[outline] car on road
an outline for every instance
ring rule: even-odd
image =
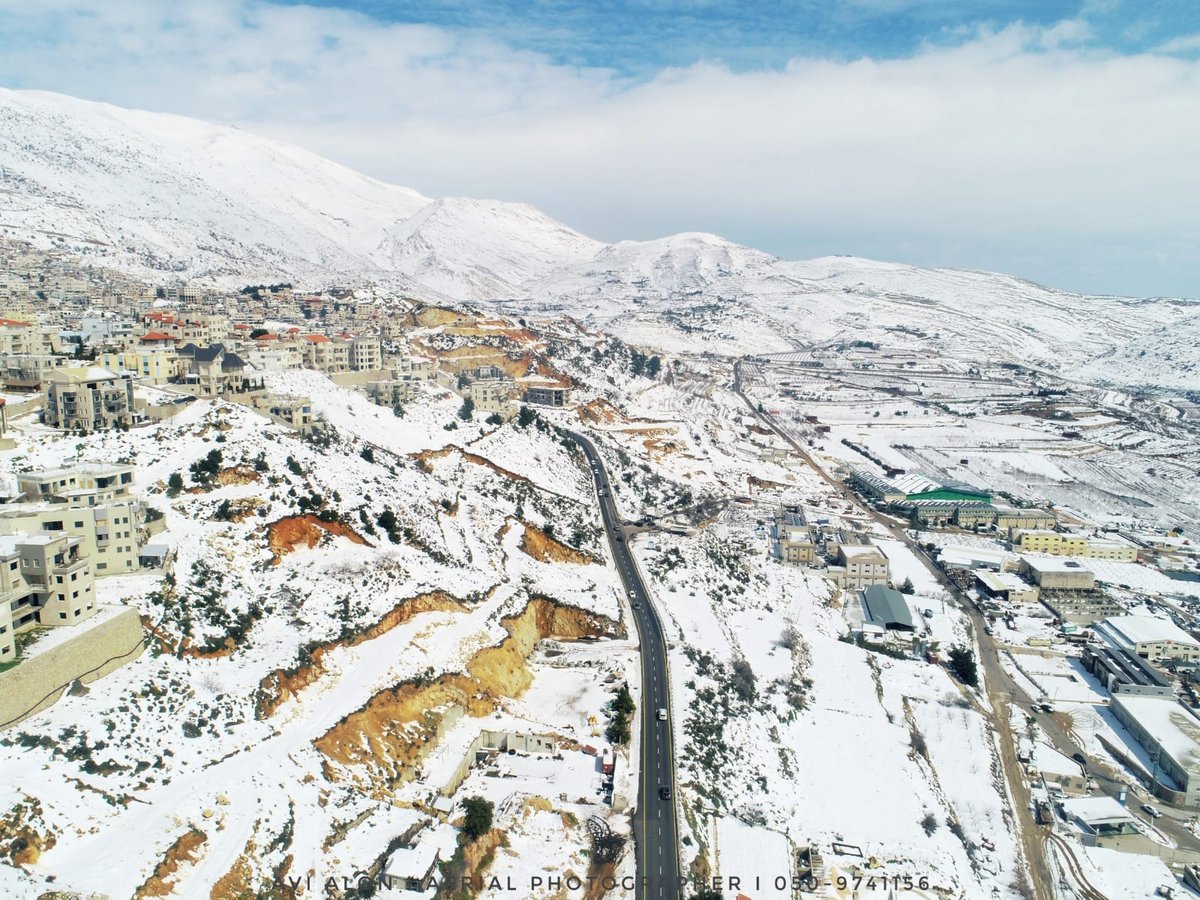
[[[625,539],[623,535],[619,534],[615,536],[616,541],[619,542],[623,543]]]
[[[665,721],[668,716],[667,710],[664,708],[659,708],[657,711],[657,717],[659,721]]]
[[[632,604],[632,608],[635,610],[639,610],[642,608],[640,602],[634,601]]]
[[[1161,818],[1162,814],[1157,808],[1148,803],[1140,805],[1143,812],[1144,812],[1153,819]]]
[[[666,800],[670,800],[672,796],[672,790],[670,786],[666,785],[660,787],[658,792],[661,799]]]
[[[989,636],[994,635],[994,630],[992,626],[989,625],[984,627],[984,633]]]

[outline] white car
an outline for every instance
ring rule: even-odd
[[[663,708],[659,708],[657,712],[657,717],[659,721],[664,721],[668,718],[667,710]]]
[[[1162,814],[1157,808],[1148,803],[1141,805],[1141,809],[1149,816],[1153,819],[1161,818]]]

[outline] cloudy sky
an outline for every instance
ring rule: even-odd
[[[0,0],[0,85],[45,89],[132,107],[190,115],[293,141],[367,173],[433,195],[464,195],[528,201],[594,238],[644,239],[679,231],[710,231],[791,259],[845,253],[891,260],[1005,271],[1061,288],[1102,293],[1200,296],[1200,26],[1196,0],[531,0],[328,0],[307,5],[259,0]]]

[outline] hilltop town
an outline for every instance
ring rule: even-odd
[[[583,895],[591,878],[620,895],[638,874],[633,820],[646,802],[678,808],[680,873],[698,890],[758,883],[752,896],[834,895],[865,879],[953,896],[1031,895],[1063,880],[1113,897],[1197,879],[1200,856],[1200,668],[1194,421],[1185,411],[1067,382],[1039,370],[924,360],[865,342],[735,358],[633,345],[564,315],[499,313],[361,286],[155,284],[11,240],[0,245],[4,606],[0,623],[0,754],[13,777],[4,787],[5,891],[14,897],[58,886],[142,897],[317,889],[344,895],[361,880],[428,894],[465,876],[480,897],[493,877],[539,896]],[[656,717],[642,708],[645,603],[664,631],[672,701]],[[646,730],[661,719],[673,730],[677,795],[645,792]],[[484,797],[494,812],[485,836],[464,841],[465,804]],[[578,428],[595,442],[608,483],[571,436]],[[642,579],[632,583],[615,562],[627,545]],[[617,510],[616,530],[601,516],[597,497]]]

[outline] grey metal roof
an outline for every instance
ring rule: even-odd
[[[882,585],[870,585],[862,591],[866,615],[869,622],[874,625],[885,628],[898,626],[915,631],[915,626],[909,609],[902,595],[897,591]]]

